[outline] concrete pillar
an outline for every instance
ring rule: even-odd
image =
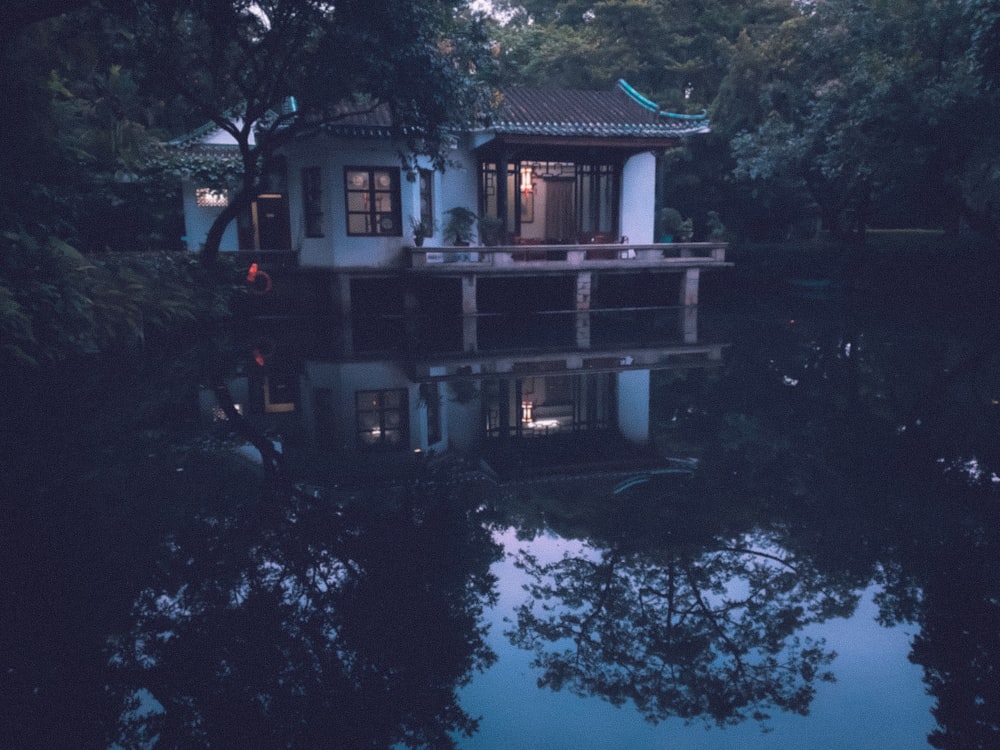
[[[589,310],[591,305],[592,277],[591,272],[579,272],[576,276],[576,308],[578,311]]]
[[[346,274],[338,273],[333,276],[330,282],[330,291],[332,308],[341,321],[341,339],[339,343],[339,348],[343,356],[350,356],[353,352],[353,340],[352,329],[350,277]]]
[[[577,311],[575,318],[575,338],[577,348],[584,349],[589,349],[591,346],[591,313],[588,311]]]
[[[419,347],[420,341],[419,310],[419,300],[416,292],[409,284],[404,291],[403,305],[404,309],[404,327],[407,346],[412,348]]]
[[[680,308],[679,317],[679,327],[684,343],[692,344],[697,343],[698,339],[697,317],[698,305],[687,305]]]
[[[467,274],[462,277],[462,311],[463,315],[474,315],[478,312],[477,307],[477,277],[473,274]]]
[[[347,274],[339,273],[333,275],[330,281],[330,293],[332,308],[337,315],[342,319],[346,320],[350,318],[351,308],[351,302],[350,279]]]
[[[698,301],[698,293],[700,274],[700,269],[696,267],[686,269],[681,285],[679,300],[679,304],[683,306],[697,305]]]
[[[462,315],[462,351],[468,353],[478,351],[478,318],[474,315]]]

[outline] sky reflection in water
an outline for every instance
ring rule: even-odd
[[[735,726],[707,729],[701,720],[687,725],[675,716],[658,724],[646,723],[631,703],[618,707],[596,697],[582,698],[567,691],[555,692],[537,689],[538,668],[532,665],[532,652],[512,648],[504,632],[510,629],[516,608],[525,602],[528,577],[513,564],[518,552],[526,549],[544,561],[555,561],[567,553],[577,556],[585,544],[546,533],[530,541],[518,540],[515,529],[505,529],[494,536],[505,549],[504,559],[493,566],[498,578],[499,601],[487,614],[492,627],[487,642],[499,655],[498,663],[485,674],[477,675],[461,695],[462,704],[471,714],[484,716],[479,733],[460,744],[469,750],[499,750],[503,748],[574,750],[581,748],[627,748],[637,750],[680,748],[687,750],[781,750],[862,748],[907,749],[927,746],[927,735],[935,725],[929,711],[933,702],[924,689],[920,667],[907,661],[912,627],[883,628],[876,622],[877,608],[872,600],[873,589],[862,590],[856,612],[850,617],[807,627],[801,634],[823,639],[838,654],[831,666],[838,680],[833,683],[819,683],[807,717],[774,711],[765,731],[753,720]]]

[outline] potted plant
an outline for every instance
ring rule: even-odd
[[[693,219],[689,217],[682,220],[675,236],[679,242],[690,242],[693,237]]]
[[[504,224],[502,220],[497,217],[486,215],[478,216],[478,222],[479,238],[483,245],[488,246],[495,246],[502,244]]]
[[[433,221],[418,220],[412,217],[410,220],[415,246],[421,247],[425,239],[432,236],[434,234],[436,227]]]
[[[717,211],[709,211],[707,215],[707,223],[708,223],[710,239],[714,241],[721,241],[725,239],[726,235],[726,229]]]
[[[444,235],[453,239],[455,246],[466,246],[470,244],[473,234],[472,229],[477,220],[477,215],[472,211],[464,207],[459,206],[446,211],[449,217],[444,230]]]
[[[679,236],[684,219],[680,212],[676,209],[671,207],[665,207],[658,210],[657,217],[656,237],[659,242],[673,242],[675,238]]]

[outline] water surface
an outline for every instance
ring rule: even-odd
[[[545,405],[542,389],[481,377],[471,389],[446,373],[466,361],[447,342],[470,334],[460,321],[442,320],[418,347],[401,319],[367,321],[358,328],[375,346],[346,355],[338,322],[239,320],[235,329],[172,342],[163,350],[26,378],[4,375],[12,417],[5,424],[2,522],[3,626],[0,636],[1,730],[9,747],[257,747],[664,748],[987,748],[998,743],[998,551],[1000,385],[991,296],[973,271],[922,257],[904,268],[896,258],[856,279],[751,263],[705,281],[696,315],[665,309],[578,318],[545,312],[513,328],[496,315],[480,329],[481,357],[533,357],[538,383],[567,401],[551,402],[545,434],[524,424],[494,426],[484,457],[378,453],[343,459],[318,418],[338,398],[331,374],[440,380],[446,412],[471,414],[470,435],[485,429],[493,407],[467,406],[475,396]],[[246,432],[205,415],[206,391],[220,382],[243,383],[250,424],[284,452],[283,474],[267,476]],[[547,371],[559,357],[597,352],[582,378]],[[614,430],[614,420],[649,431],[646,447],[631,447]],[[392,404],[380,405],[379,441],[388,445]],[[519,350],[511,340],[536,328],[544,333]],[[645,396],[638,405],[607,399],[627,391]]]

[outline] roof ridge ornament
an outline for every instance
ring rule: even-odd
[[[706,109],[697,114],[682,114],[663,111],[661,107],[637,91],[623,79],[618,79],[617,86],[627,95],[642,107],[663,117],[673,118],[687,120],[702,120],[706,118],[708,113]]]

